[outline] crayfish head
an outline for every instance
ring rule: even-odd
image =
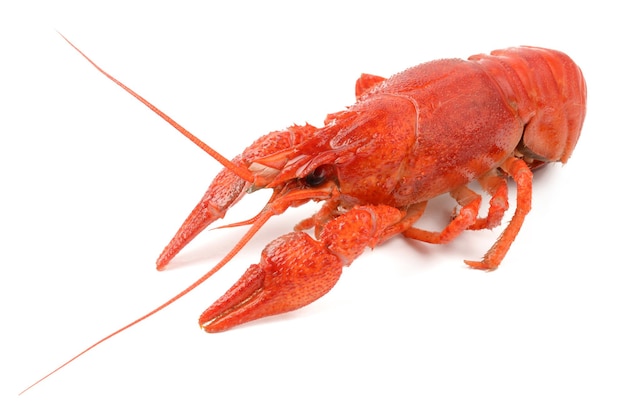
[[[254,160],[248,168],[255,175],[255,180],[249,190],[249,192],[264,188],[272,188],[279,189],[286,186],[305,188],[315,188],[331,181],[337,182],[337,175],[333,157],[324,157],[301,154],[291,157],[292,150],[287,153],[274,154],[270,157]],[[272,162],[274,158],[280,158],[282,165],[277,169],[277,162]]]
[[[274,191],[272,208],[280,214],[287,207],[300,205],[311,199],[327,199],[330,194],[319,191],[319,187],[329,182],[332,178],[332,171],[328,168],[318,168],[310,154],[316,151],[310,148],[318,129],[308,124],[303,126],[293,126],[283,131],[275,131],[261,137],[231,161],[232,168],[227,166],[216,176],[201,199],[161,254],[157,261],[157,268],[162,269],[194,238],[213,222],[224,217],[229,209],[246,194],[264,188],[272,188]],[[232,227],[242,224],[248,224],[254,220],[249,220],[245,222],[228,225],[222,227]]]
[[[293,187],[296,182],[300,188],[313,188],[332,181],[338,184],[337,173],[337,168],[343,163],[354,157],[354,153],[358,150],[359,143],[354,142],[350,145],[335,146],[333,142],[344,128],[345,122],[335,122],[343,112],[337,115],[322,128],[317,128],[307,124],[302,126],[294,125],[283,131],[279,131],[268,134],[260,138],[244,151],[242,155],[242,160],[254,178],[248,191],[253,191],[263,188],[279,189],[285,186]]]

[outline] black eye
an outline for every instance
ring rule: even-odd
[[[307,175],[304,179],[307,185],[311,187],[317,186],[325,182],[327,178],[327,173],[328,169],[324,166],[319,166],[312,172]]]

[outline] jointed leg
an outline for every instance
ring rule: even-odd
[[[482,188],[491,195],[489,210],[486,217],[477,219],[469,228],[471,230],[491,229],[500,225],[505,212],[509,208],[508,199],[508,186],[507,179],[498,173],[497,170],[493,170],[478,180]]]
[[[404,236],[410,238],[430,243],[441,244],[446,243],[452,240],[465,230],[469,228],[476,222],[478,213],[481,203],[481,197],[476,193],[467,187],[465,186],[451,192],[451,196],[461,205],[461,209],[448,225],[440,232],[429,231],[412,227],[403,232]]]
[[[470,266],[477,269],[490,270],[496,269],[506,254],[519,231],[524,221],[525,217],[531,209],[532,195],[532,180],[533,174],[527,165],[523,160],[513,157],[506,160],[502,166],[502,170],[512,177],[516,183],[517,187],[517,203],[516,210],[511,221],[496,242],[486,254],[480,262],[472,261],[464,261]]]

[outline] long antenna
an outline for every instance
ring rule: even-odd
[[[193,290],[222,268],[226,264],[238,253],[253,236],[267,221],[271,217],[274,215],[272,209],[267,209],[257,216],[257,220],[252,225],[252,226],[241,239],[222,260],[218,263],[208,272],[184,290],[156,308],[121,328],[104,337],[88,347],[20,392],[19,395],[21,395],[41,382],[102,343],[135,325],[167,307]]]
[[[235,164],[210,147],[155,106],[144,98],[121,82],[101,68],[63,35],[59,32],[57,32],[65,41],[88,61],[92,65],[100,72],[127,92],[145,105],[191,141],[220,163],[226,168],[232,171],[241,178],[249,182],[254,182],[254,175],[247,169]]]
[[[272,209],[266,209],[257,216],[251,227],[242,238],[231,250],[227,255],[208,272],[184,290],[156,308],[96,342],[23,390],[18,394],[21,395],[78,358],[102,343],[135,325],[167,307],[193,290],[218,271],[236,255],[273,214]],[[99,67],[79,49],[70,42],[66,37],[59,33],[62,38],[66,41],[99,71],[149,108],[198,146],[214,158],[224,166],[238,175],[243,179],[250,182],[254,182],[254,176],[250,171],[233,163],[211,148],[145,99]]]

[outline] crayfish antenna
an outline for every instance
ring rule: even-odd
[[[21,391],[18,395],[21,395],[71,363],[97,346],[153,315],[167,307],[181,298],[196,288],[218,271],[232,259],[247,243],[269,219],[276,213],[272,209],[267,209],[257,216],[257,219],[246,233],[223,259],[219,262],[208,272],[188,287],[167,301],[156,308],[119,329],[99,340],[82,351],[38,380]]]
[[[254,182],[254,176],[250,171],[245,168],[235,164],[213,149],[175,121],[151,103],[101,68],[63,35],[59,32],[57,32],[63,39],[101,73],[123,89],[146,106],[182,134],[204,151],[216,160],[226,168],[232,171],[245,181]]]

